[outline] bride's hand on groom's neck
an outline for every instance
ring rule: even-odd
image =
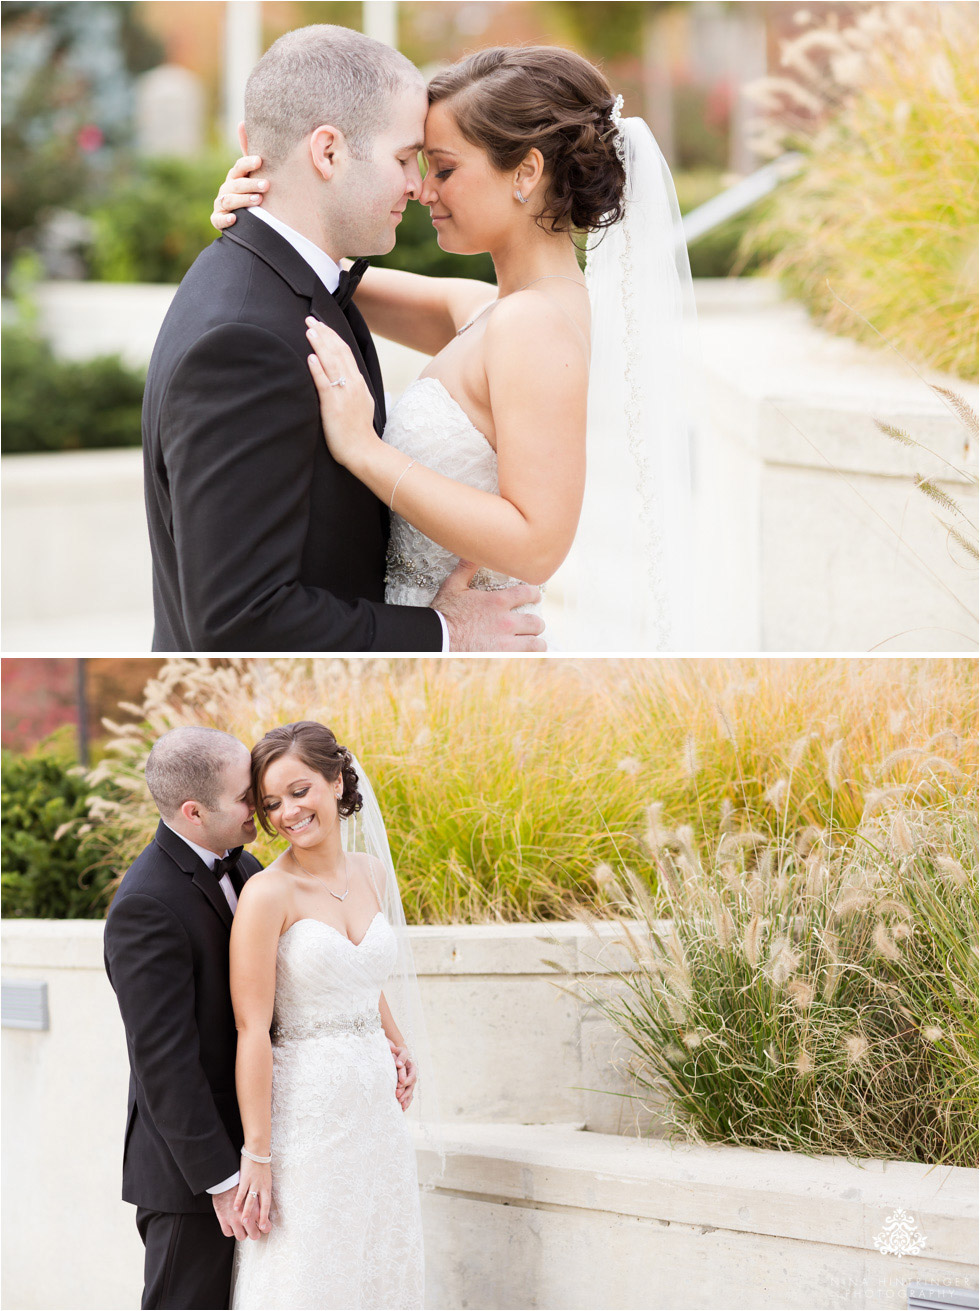
[[[249,175],[261,167],[261,156],[249,155],[238,158],[231,167],[217,194],[210,222],[219,232],[233,225],[236,221],[233,210],[244,207],[253,207],[262,203],[262,194],[269,189],[269,181],[262,179],[252,179]]]

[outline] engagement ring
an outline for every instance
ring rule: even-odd
[[[346,385],[346,379],[344,376],[340,376],[338,379],[329,383],[330,387],[342,387]]]

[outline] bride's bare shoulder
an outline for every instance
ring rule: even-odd
[[[580,306],[566,299],[561,300],[532,288],[511,294],[502,300],[489,317],[485,337],[485,366],[492,381],[498,376],[505,382],[512,377],[530,373],[542,380],[542,386],[555,382],[567,389],[575,378],[587,380],[589,356],[589,335],[588,304],[584,290],[569,287],[584,303]]]
[[[291,877],[283,866],[281,857],[268,866],[254,873],[245,881],[239,899],[240,903],[259,906],[266,910],[275,907],[285,907],[289,898],[292,886]]]

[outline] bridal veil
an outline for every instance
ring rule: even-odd
[[[578,651],[673,651],[693,648],[698,624],[694,579],[693,489],[698,350],[693,284],[677,198],[668,166],[647,124],[637,117],[621,119],[619,97],[612,117],[617,129],[617,147],[626,171],[624,215],[595,238],[585,266],[592,316],[588,402],[586,491],[578,531],[568,558],[549,587],[560,607],[547,622],[559,648]]]
[[[357,775],[363,805],[359,811],[341,820],[341,839],[344,852],[363,852],[375,858],[377,875],[372,874],[375,890],[383,915],[397,936],[398,952],[395,967],[384,989],[385,998],[418,1070],[418,1078],[409,1117],[417,1124],[422,1145],[433,1150],[443,1164],[445,1159],[446,1141],[437,1086],[411,943],[382,813],[374,790],[361,764],[352,753],[351,762]]]

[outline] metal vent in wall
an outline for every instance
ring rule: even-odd
[[[0,1021],[4,1028],[39,1030],[49,1030],[47,982],[13,981],[3,980],[0,989]]]
[[[907,1305],[910,1311],[940,1311],[970,1309],[974,1311],[980,1307],[977,1290],[919,1283],[912,1283],[907,1286]]]

